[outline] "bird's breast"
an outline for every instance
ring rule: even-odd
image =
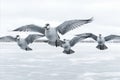
[[[97,42],[98,40],[98,44],[104,44],[105,42],[104,38],[98,38]]]
[[[56,41],[58,39],[58,35],[56,30],[52,28],[53,29],[50,29],[45,31],[45,35],[48,39],[52,41]]]
[[[25,40],[21,39],[18,41],[18,45],[21,46],[26,46],[27,44]]]
[[[67,43],[66,43],[62,45],[64,49],[68,50],[69,48],[70,50],[70,45]]]

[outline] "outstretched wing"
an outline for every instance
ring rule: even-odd
[[[84,33],[82,34],[76,35],[75,37],[70,40],[70,45],[73,46],[78,42],[81,40],[88,38],[90,35],[89,33]]]
[[[87,38],[91,38],[97,41],[97,36],[91,33],[82,33],[84,34],[79,34],[75,36],[81,36],[79,35],[83,36],[87,36]]]
[[[61,24],[57,27],[56,28],[59,32],[60,33],[63,35],[69,31],[81,26],[81,25],[89,23],[92,21],[92,18],[84,20],[72,20],[66,21]]]
[[[38,32],[44,34],[45,33],[45,29],[43,27],[37,26],[33,24],[29,24],[31,25],[26,25],[13,30],[14,31],[29,31]]]
[[[115,39],[120,39],[120,36],[116,35],[110,35],[105,37],[105,41],[107,41]]]
[[[0,37],[0,41],[5,42],[15,41],[13,42],[17,41],[15,40],[17,39],[11,36],[3,36],[5,37]]]
[[[29,44],[33,42],[33,41],[39,38],[44,37],[44,35],[34,34],[30,34],[29,36],[25,38],[25,39],[28,45]]]

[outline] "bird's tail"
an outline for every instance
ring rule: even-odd
[[[71,54],[75,52],[75,50],[74,52],[71,48],[69,51],[64,50],[63,53],[67,54]]]
[[[108,48],[105,44],[101,45],[98,45],[95,47],[101,50],[104,50]]]

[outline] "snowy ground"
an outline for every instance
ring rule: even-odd
[[[95,46],[97,45],[94,43],[80,43],[73,47],[72,50],[73,48],[76,52],[74,54],[68,55],[62,53],[63,48],[59,48],[53,47],[49,45],[41,43],[35,43],[30,45],[30,47],[34,50],[27,52],[22,50],[14,43],[0,43],[0,80],[120,80],[120,43],[116,44],[117,43],[109,43],[105,44],[110,48],[107,50],[101,51],[96,49]]]

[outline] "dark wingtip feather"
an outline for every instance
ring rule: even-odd
[[[91,18],[87,20],[87,24],[88,23],[92,22],[94,18],[92,16]]]

